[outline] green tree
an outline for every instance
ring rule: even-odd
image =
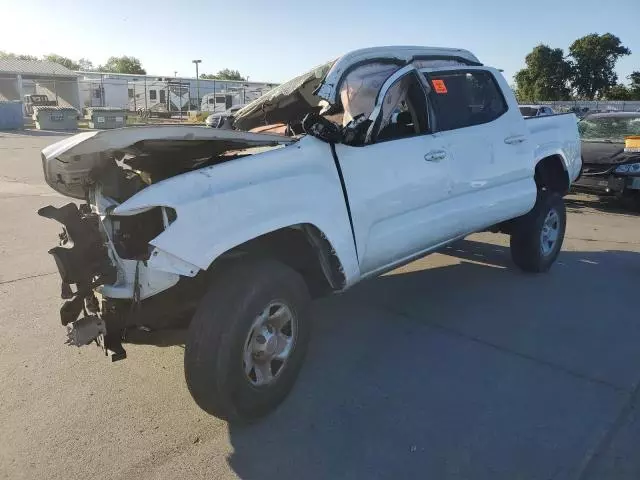
[[[634,71],[627,77],[630,81],[629,89],[631,93],[633,100],[640,100],[640,71]]]
[[[93,65],[92,61],[89,60],[85,58],[82,58],[78,60],[78,66],[79,66],[78,70],[83,71],[94,71],[95,69],[94,65]]]
[[[53,53],[44,56],[43,59],[52,62],[57,63],[71,70],[79,70],[80,66],[78,62],[76,62],[68,58]]]
[[[246,78],[242,76],[238,70],[232,70],[226,68],[222,70],[215,74],[201,74],[200,78],[205,79],[228,80],[246,81]]]
[[[0,51],[0,59],[9,59],[28,60],[35,61],[39,60],[38,57],[30,55],[22,54],[15,54],[10,52]]]
[[[111,56],[105,64],[98,67],[98,71],[115,73],[134,74],[146,74],[146,70],[142,68],[140,60],[134,57],[127,56],[115,57]]]
[[[612,88],[617,85],[617,76],[615,72],[615,66],[618,59],[631,53],[627,47],[623,46],[621,40],[616,36],[610,33],[601,35],[593,33],[585,36],[574,41],[568,49],[573,60],[573,72],[571,84],[579,96],[589,100],[603,96]]]
[[[517,72],[515,76],[517,95],[519,99],[532,101],[539,100],[565,100],[570,98],[570,89],[568,83],[571,77],[571,64],[565,59],[563,50],[559,48],[554,49],[541,43],[533,49],[525,58],[525,68]]]
[[[632,100],[633,96],[631,90],[626,86],[622,84],[618,84],[608,89],[604,96],[606,100]]]

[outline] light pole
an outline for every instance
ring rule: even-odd
[[[201,62],[200,58],[196,60],[192,60],[192,63],[194,63],[196,68],[196,78],[197,98],[197,106],[196,111],[200,111],[200,102],[199,81],[199,73],[198,71],[199,67],[199,63],[202,63]]]

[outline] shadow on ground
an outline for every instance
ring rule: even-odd
[[[628,251],[562,252],[549,274],[526,275],[513,268],[508,248],[465,239],[445,248],[437,261],[419,261],[393,273],[365,282],[345,294],[315,302],[310,311],[315,330],[306,363],[292,394],[277,411],[251,427],[228,426],[234,451],[228,463],[241,478],[333,478],[449,478],[526,479],[574,478],[586,470],[640,380],[640,324],[628,298],[635,298],[640,270],[640,254]],[[137,332],[140,338],[128,341],[164,346],[184,344],[184,329],[153,333]]]
[[[565,197],[565,203],[569,212],[580,213],[586,209],[592,209],[600,212],[612,214],[618,214],[634,216],[640,216],[640,201],[635,204],[631,202],[626,202],[611,196],[604,196],[600,197],[593,195],[575,194]]]
[[[563,252],[550,274],[531,276],[512,270],[507,248],[465,240],[445,250],[458,264],[385,276],[365,283],[342,296],[317,302],[313,309],[315,333],[304,370],[289,399],[273,414],[251,427],[230,426],[230,438],[235,450],[228,462],[241,478],[546,478],[573,478],[589,460],[638,381],[640,362],[640,323],[621,298],[635,294],[640,267],[640,255],[629,252]]]

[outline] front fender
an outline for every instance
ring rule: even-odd
[[[312,137],[305,137],[297,144],[180,175],[147,187],[114,210],[117,215],[134,214],[154,206],[172,207],[177,213],[177,219],[150,243],[162,252],[205,271],[218,256],[237,246],[262,235],[293,225],[308,223],[318,228],[331,244],[343,267],[348,286],[359,277],[359,269],[340,181],[327,144]],[[159,257],[167,260],[164,253]]]

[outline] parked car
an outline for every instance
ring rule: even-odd
[[[240,110],[244,105],[237,105],[228,109],[223,112],[215,113],[208,116],[205,121],[206,126],[214,128],[223,128],[232,129],[233,118],[234,114]]]
[[[600,194],[609,194],[636,204],[640,206],[640,113],[634,112],[592,113],[581,120],[578,125],[582,142],[582,154],[583,168],[581,176],[576,183],[577,188],[591,191]]]
[[[295,79],[237,112],[235,131],[192,126],[153,126],[80,133],[45,148],[42,153],[45,180],[57,192],[88,203],[42,208],[39,214],[64,224],[63,245],[50,249],[62,278],[62,323],[68,327],[69,344],[81,346],[97,340],[114,359],[126,357],[120,341],[128,329],[162,329],[165,318],[195,309],[187,334],[184,365],[187,385],[196,402],[209,413],[231,421],[251,421],[265,415],[281,403],[291,389],[303,363],[311,333],[307,309],[310,298],[343,291],[365,279],[374,277],[436,250],[471,233],[489,229],[509,234],[513,262],[526,272],[547,272],[562,247],[566,222],[563,197],[580,171],[580,143],[574,114],[524,119],[509,85],[497,69],[485,66],[470,52],[460,49],[394,46],[357,50]],[[245,131],[270,122],[286,122],[292,132],[300,128],[306,133],[292,136],[260,134]]]
[[[556,114],[555,113],[552,108],[542,105],[520,105],[519,108],[522,115],[526,118],[543,116]]]
[[[591,112],[590,111],[589,107],[586,107],[574,106],[569,109],[569,111],[573,113],[580,119],[587,115],[587,114],[592,113],[594,113],[593,111]]]

